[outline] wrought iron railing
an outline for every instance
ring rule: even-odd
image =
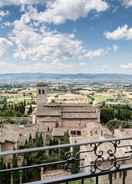
[[[9,182],[13,184],[15,183],[42,184],[56,184],[60,183],[79,184],[79,183],[84,184],[107,184],[118,183],[127,184],[131,183],[132,177],[132,172],[131,174],[132,166],[132,138],[127,138],[123,139],[111,139],[79,143],[71,144],[59,145],[49,146],[19,150],[8,151],[0,152],[0,158],[3,159],[6,164],[4,166],[0,165],[0,184],[4,184],[1,182],[4,181],[5,177],[10,177]],[[31,173],[36,169],[40,173],[39,177],[35,175],[31,179]],[[14,165],[10,166],[7,163],[14,159],[14,155],[17,160]],[[14,176],[19,176],[18,180],[14,181]],[[35,161],[33,159],[38,157],[42,159]],[[29,161],[24,162],[25,157]],[[24,180],[23,178],[26,174],[26,179]],[[39,155],[35,154],[38,153]]]

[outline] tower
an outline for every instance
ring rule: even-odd
[[[37,84],[37,107],[40,108],[47,104],[48,102],[47,96],[48,90],[48,84],[46,84],[42,82],[41,82]]]

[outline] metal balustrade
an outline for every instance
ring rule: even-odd
[[[2,158],[7,162],[9,156],[14,155],[24,161],[24,155],[26,154],[27,156],[32,154],[39,153],[46,154],[49,158],[53,150],[56,155],[58,154],[58,158],[51,159],[47,160],[42,159],[40,163],[32,163],[32,165],[25,164],[24,165],[22,161],[17,164],[17,167],[11,167],[5,166],[4,168],[0,167],[0,184],[1,184],[2,178],[6,176],[2,173],[8,173],[12,179],[9,183],[13,183],[13,173],[17,172],[20,173],[20,178],[18,183],[35,184],[57,184],[61,183],[72,184],[80,184],[78,183],[85,184],[116,184],[120,180],[122,184],[127,184],[131,183],[132,177],[131,173],[132,167],[132,136],[131,138],[115,139],[109,139],[79,143],[49,146],[19,150],[8,151],[0,152],[0,158]],[[21,173],[31,171],[39,167],[41,174],[45,177],[34,180],[28,182],[28,181],[24,182]],[[55,175],[52,173],[60,169],[65,173],[62,175]],[[51,171],[51,175],[46,176],[46,171]],[[72,172],[72,168],[74,171],[76,168],[76,171]],[[118,179],[116,176],[118,173]],[[43,169],[45,171],[42,173]]]

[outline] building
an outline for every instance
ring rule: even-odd
[[[77,134],[78,132],[79,136],[81,134],[80,131],[81,129],[81,131],[89,127],[89,123],[98,123],[100,120],[100,114],[98,109],[97,108],[97,107],[87,104],[88,103],[83,104],[79,103],[80,104],[72,103],[69,104],[65,103],[48,103],[48,97],[47,99],[48,91],[48,85],[43,83],[39,83],[37,86],[37,108],[33,113],[32,118],[33,124],[38,124],[38,126],[42,124],[43,124],[44,128],[44,131],[48,133],[52,133],[53,129],[56,128],[65,128],[65,130],[70,130],[74,133]]]
[[[39,133],[39,130],[37,125],[27,125],[23,126],[25,125],[10,124],[9,123],[2,125],[0,128],[0,151],[5,151],[9,150],[18,149],[25,144],[26,140],[29,140],[29,138],[31,135],[33,140],[34,139],[36,138],[36,133]],[[42,127],[41,127],[42,129],[44,128]]]

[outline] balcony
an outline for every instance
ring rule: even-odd
[[[132,176],[132,138],[126,138],[122,139],[111,139],[88,142],[85,142],[73,144],[58,145],[27,149],[0,152],[0,160],[1,158],[0,167],[0,184],[10,183],[12,184],[16,183],[35,184],[65,184],[63,183],[70,184],[115,184],[119,183],[124,184],[131,184]],[[38,154],[42,158],[34,162],[34,158],[38,158]],[[9,164],[10,160],[14,160],[13,164]],[[26,157],[26,162],[24,161]]]

